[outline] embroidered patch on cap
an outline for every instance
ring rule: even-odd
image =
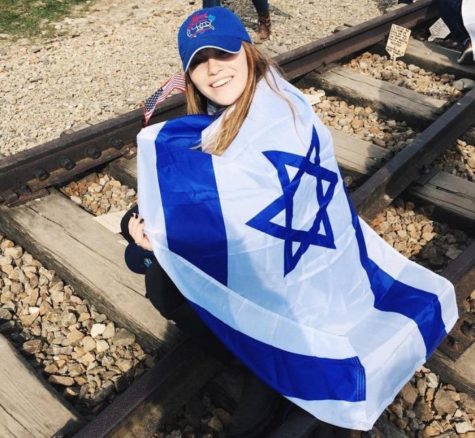
[[[199,35],[209,30],[214,30],[213,21],[215,20],[215,16],[206,12],[201,14],[197,14],[193,16],[187,28],[187,36],[190,38],[195,38]]]

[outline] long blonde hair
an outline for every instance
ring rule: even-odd
[[[253,45],[244,41],[242,44],[245,51],[248,65],[248,76],[246,88],[242,94],[233,105],[233,110],[226,114],[222,123],[220,129],[215,138],[214,145],[211,152],[216,155],[221,155],[226,150],[237,135],[248,113],[259,80],[264,77],[269,84],[269,86],[290,104],[288,100],[282,93],[278,91],[275,85],[270,83],[266,74],[271,67],[277,68],[273,61],[268,58],[264,55]],[[191,80],[188,71],[185,75],[186,90],[185,93],[187,104],[187,114],[206,114],[207,110],[207,99],[200,93]]]

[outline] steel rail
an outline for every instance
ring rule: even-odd
[[[99,166],[127,153],[134,144],[136,136],[142,125],[142,114],[139,109],[120,116],[48,142],[0,160],[0,201],[10,205],[24,201],[36,196],[41,189],[63,183],[86,171]],[[385,38],[393,23],[409,28],[436,16],[435,0],[421,0],[413,4],[401,8],[382,16],[293,50],[277,56],[275,60],[284,71],[288,78],[293,80],[304,75],[317,68],[327,65],[373,45]],[[167,99],[152,119],[153,123],[169,119],[184,113],[184,99],[181,94]]]

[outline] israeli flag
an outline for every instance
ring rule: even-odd
[[[445,279],[406,259],[388,245],[358,217],[347,196],[334,154],[331,137],[301,93],[290,84],[272,73],[258,83],[250,110],[237,137],[222,156],[211,155],[200,150],[211,141],[225,114],[217,118],[204,115],[182,117],[142,129],[138,137],[138,168],[139,208],[158,261],[216,336],[260,378],[290,400],[323,421],[346,428],[369,430],[385,408],[444,338],[457,319],[457,309],[453,286]]]

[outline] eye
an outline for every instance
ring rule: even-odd
[[[222,50],[209,48],[210,49],[204,49],[198,52],[193,58],[190,64],[189,69],[190,71],[194,70],[197,66],[211,58],[223,60],[230,58],[236,54],[227,52]]]
[[[214,57],[221,59],[225,59],[229,58],[233,55],[235,54],[227,52],[221,50],[217,50],[216,49]]]
[[[206,61],[209,57],[210,56],[203,52],[206,52],[204,51],[200,51],[194,56],[190,64],[189,69],[192,70],[196,68],[197,66]]]

